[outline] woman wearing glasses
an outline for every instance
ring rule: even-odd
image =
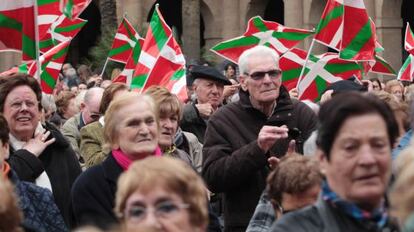
[[[127,231],[144,228],[150,231],[183,232],[197,232],[206,231],[208,216],[206,190],[202,180],[190,166],[184,162],[180,160],[168,157],[151,157],[137,162],[136,162],[119,178],[116,196],[116,202],[115,211],[121,222],[121,226]]]
[[[41,117],[41,89],[36,79],[27,75],[21,74],[13,74],[10,76],[0,78],[0,109],[7,121],[10,131],[10,156],[8,160],[11,167],[17,174],[20,180],[34,183],[39,186],[49,189],[53,194],[54,200],[62,215],[68,227],[71,221],[70,203],[70,191],[72,184],[81,171],[81,170],[74,151],[58,129],[47,122],[43,126],[40,121]]]

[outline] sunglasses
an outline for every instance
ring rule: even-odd
[[[264,78],[267,73],[271,79],[280,77],[281,73],[282,73],[281,70],[275,69],[273,70],[265,71],[261,71],[250,73],[252,74],[245,73],[245,74],[250,76],[253,80],[260,80]]]

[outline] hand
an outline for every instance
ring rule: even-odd
[[[272,170],[279,164],[280,160],[280,159],[274,156],[272,156],[266,161],[268,161],[270,169],[272,169]]]
[[[233,85],[225,85],[224,88],[223,93],[223,97],[226,98],[231,96],[235,94],[239,88],[240,86],[240,84],[235,84]]]
[[[320,103],[323,103],[331,99],[332,97],[333,90],[327,90],[321,97]]]
[[[50,131],[45,131],[44,133],[40,133],[36,134],[34,138],[30,139],[23,147],[23,149],[25,149],[33,154],[37,157],[39,157],[42,152],[43,152],[45,148],[54,142],[55,142],[55,138],[52,138],[48,140],[47,139],[50,134]]]
[[[295,140],[291,140],[289,143],[287,151],[285,154],[285,156],[291,155],[295,153],[296,153],[296,142]]]
[[[290,97],[292,98],[296,98],[296,100],[299,96],[299,93],[297,89],[298,88],[292,88],[289,92]]]
[[[363,85],[367,87],[367,91],[369,92],[373,91],[373,85],[371,81],[369,80],[361,80],[362,84]]]
[[[289,129],[284,125],[280,127],[274,126],[263,126],[260,131],[258,137],[257,142],[259,147],[266,153],[267,153],[277,140],[285,138],[289,137],[288,136],[288,131]]]
[[[291,140],[289,143],[287,152],[286,152],[285,156],[293,155],[296,151],[296,144],[295,140]],[[274,156],[272,156],[266,161],[268,161],[270,169],[272,169],[272,170],[279,164],[280,160],[280,159]]]
[[[211,116],[214,111],[214,109],[211,104],[207,103],[203,103],[205,104],[197,104],[195,105],[199,112],[201,116],[202,117],[207,118]]]

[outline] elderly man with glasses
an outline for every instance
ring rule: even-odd
[[[68,119],[62,127],[61,129],[62,133],[70,142],[80,161],[83,163],[82,156],[80,153],[80,129],[86,125],[96,121],[100,118],[99,108],[103,93],[105,89],[98,87],[95,87],[88,89],[86,93],[83,101],[80,105],[80,110],[81,112]]]
[[[281,82],[281,72],[278,65],[279,57],[275,51],[267,47],[257,46],[243,52],[239,59],[241,89],[239,93],[240,101],[223,106],[210,118],[207,128],[203,153],[203,176],[210,190],[216,193],[224,193],[224,217],[225,231],[245,231],[266,183],[266,178],[269,171],[269,162],[285,155],[289,145],[301,154],[304,142],[316,128],[316,114],[302,102],[290,98],[288,92]]]

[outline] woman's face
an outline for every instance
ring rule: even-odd
[[[391,158],[391,147],[385,122],[379,114],[367,114],[359,116],[353,116],[345,120],[343,124],[338,132],[330,152],[330,161],[323,155],[322,162],[322,167],[326,173],[328,183],[332,190],[345,200],[355,203],[365,208],[372,209],[378,206],[382,199],[389,182]]]
[[[28,141],[33,135],[40,119],[41,115],[38,106],[38,102],[36,98],[36,95],[32,89],[28,86],[18,86],[13,89],[7,96],[4,103],[4,107],[3,114],[7,121],[10,129],[10,133],[18,139],[24,141]]]
[[[174,138],[178,128],[178,115],[172,112],[170,114],[162,116],[163,117],[160,116],[159,122],[160,126],[159,143],[159,145],[163,148],[167,148],[173,145]]]
[[[177,194],[167,190],[158,185],[156,185],[153,189],[144,192],[138,190],[127,198],[124,211],[126,225],[127,229],[142,227],[154,230],[154,231],[177,232],[190,232],[197,231],[195,227],[192,226],[188,209],[189,205],[185,203],[181,197]]]
[[[226,70],[226,75],[227,77],[231,77],[235,75],[235,69],[230,65],[229,65]]]
[[[398,85],[394,85],[396,86],[392,86],[390,90],[390,93],[397,97],[400,102],[404,101],[403,100],[403,88],[400,86]]]
[[[380,91],[381,89],[380,83],[377,81],[373,81],[372,83],[373,87],[373,90],[376,91]]]
[[[153,154],[158,144],[158,128],[155,116],[149,105],[143,101],[139,101],[125,106],[118,111],[113,119],[119,121],[116,131],[116,141],[115,147],[119,147],[122,151],[132,159],[140,159]]]
[[[75,102],[75,98],[71,98],[69,101],[69,103],[64,112],[65,112],[64,115],[66,119],[69,119],[70,118],[79,112],[79,108],[77,107],[76,106]]]

